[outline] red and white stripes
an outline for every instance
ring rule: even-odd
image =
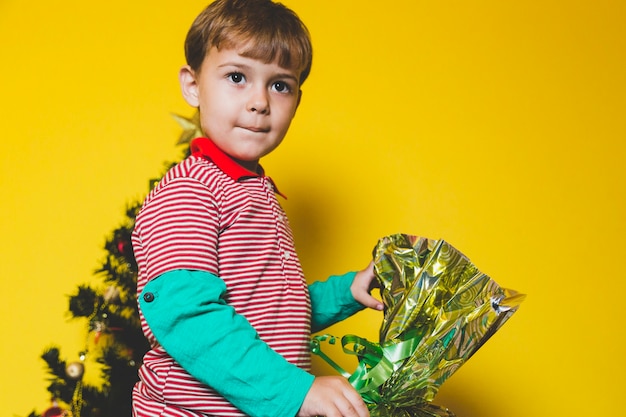
[[[285,214],[277,201],[271,179],[261,176],[236,181],[207,159],[191,156],[170,170],[148,197],[137,219],[133,237],[134,252],[139,266],[138,295],[149,281],[168,271],[183,269],[207,271],[223,279],[228,289],[227,302],[249,321],[266,343],[290,362],[306,370],[310,368],[309,342],[310,332],[310,304],[307,287],[295,249],[292,234]],[[141,381],[135,389],[134,405],[136,416],[239,416],[243,415],[209,387],[197,381],[184,370],[159,346],[142,316],[142,329],[154,347],[145,357],[140,373]]]

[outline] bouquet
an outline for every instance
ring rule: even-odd
[[[348,379],[361,395],[368,406],[372,417],[431,417],[454,416],[451,411],[431,403],[442,383],[475,353],[508,319],[518,308],[525,296],[514,291],[502,288],[488,276],[481,272],[460,252],[443,240],[433,240],[409,235],[397,234],[380,239],[374,251],[374,267],[385,309],[378,344],[354,335],[346,335],[341,340],[344,352],[356,355],[359,361],[357,368],[352,374],[347,373],[321,351],[321,342],[335,343],[335,338],[329,335],[315,336],[311,344],[313,353],[321,356]]]

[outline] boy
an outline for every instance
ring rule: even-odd
[[[139,267],[138,296],[143,329],[153,348],[146,354],[133,395],[134,416],[338,416],[363,417],[370,413],[357,393],[343,377],[315,377],[309,373],[310,355],[308,348],[310,334],[354,314],[365,306],[381,310],[383,305],[367,292],[374,278],[372,264],[360,272],[333,277],[307,287],[296,253],[288,221],[276,198],[277,191],[271,179],[265,176],[258,160],[280,145],[301,100],[301,86],[310,71],[312,51],[308,32],[297,16],[289,9],[270,0],[217,0],[206,8],[193,23],[185,42],[187,65],[181,69],[179,76],[184,99],[199,110],[204,137],[191,142],[192,155],[170,170],[148,196],[137,219],[132,241]]]

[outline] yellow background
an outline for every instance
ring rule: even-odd
[[[460,417],[594,416],[623,414],[625,406],[624,285],[626,125],[626,10],[624,1],[424,1],[288,0],[312,31],[315,49],[313,73],[304,86],[304,99],[285,143],[262,163],[289,198],[284,205],[290,216],[303,266],[309,280],[364,266],[378,237],[399,232],[447,239],[500,284],[529,294],[519,312],[445,384],[435,402],[449,406]],[[85,344],[84,321],[69,321],[66,298],[82,283],[99,281],[91,274],[104,254],[104,237],[121,222],[126,205],[147,193],[148,180],[162,173],[163,162],[179,158],[182,150],[174,145],[181,131],[169,113],[192,115],[178,91],[177,70],[183,62],[182,43],[188,26],[204,5],[204,1],[160,2],[114,0],[99,4],[84,1],[32,2],[5,0],[0,1],[0,135],[0,188],[2,195],[0,274],[2,280],[0,414],[20,417],[49,406],[41,351],[51,344],[60,344],[63,356],[73,362]],[[365,312],[330,330],[335,334],[355,333],[375,339],[380,315]],[[318,362],[317,372],[331,372]],[[341,358],[349,369],[353,358]]]

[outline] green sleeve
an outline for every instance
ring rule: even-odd
[[[224,301],[226,286],[223,280],[207,272],[201,271],[175,270],[164,274],[148,283],[139,297],[140,307],[147,323],[157,340],[174,359],[192,376],[213,388],[239,409],[250,416],[295,416],[314,380],[314,376],[288,362],[261,340],[249,322]]]
[[[347,318],[365,307],[355,300],[352,295],[350,287],[357,272],[350,272],[343,275],[329,277],[327,280],[322,282],[318,281],[309,285],[309,290],[312,308],[312,333],[320,331],[329,326]]]

